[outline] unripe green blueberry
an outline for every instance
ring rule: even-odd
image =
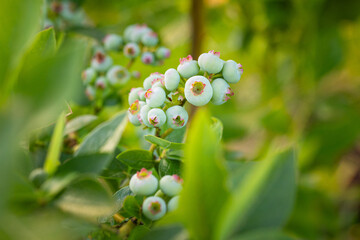
[[[144,52],[141,56],[141,61],[145,64],[149,65],[154,63],[155,62],[155,58],[153,54],[154,53],[148,52]]]
[[[108,70],[107,75],[107,79],[108,79],[110,84],[113,85],[122,86],[126,84],[130,79],[130,74],[126,68],[122,66],[116,65],[112,67]]]
[[[159,41],[158,36],[155,32],[151,31],[146,33],[142,36],[141,41],[144,45],[145,46],[152,47],[157,45]]]
[[[179,194],[180,193],[182,189],[183,179],[178,176],[179,175],[173,174],[175,175],[167,175],[161,178],[160,183],[160,188],[162,192],[168,196],[172,197]]]
[[[202,76],[193,76],[187,80],[184,91],[185,95],[185,99],[186,98],[188,102],[196,106],[202,106],[208,103],[211,99],[213,94],[213,90],[211,85],[208,79]]]
[[[189,55],[185,58],[180,58],[180,63],[177,68],[177,70],[181,76],[187,79],[199,73],[199,67],[197,61],[193,60],[192,56],[190,55]]]
[[[184,127],[187,123],[188,119],[188,114],[186,110],[182,107],[177,105],[176,106],[170,107],[166,112],[167,119],[167,123],[170,128],[177,129]]]
[[[141,41],[143,35],[147,33],[153,31],[145,24],[136,24],[132,32],[130,37],[130,41],[138,43]]]
[[[217,78],[211,83],[213,90],[213,92],[212,103],[216,105],[220,105],[226,102],[230,99],[230,97],[234,95],[234,94],[228,83],[223,79],[221,78]]]
[[[29,176],[29,180],[38,188],[44,183],[48,176],[48,175],[43,169],[39,168],[38,168],[32,171]]]
[[[136,126],[140,126],[141,125],[140,112],[141,108],[145,105],[145,102],[137,100],[135,100],[130,106],[128,110],[128,116],[129,120],[132,124]]]
[[[146,101],[145,95],[146,91],[147,90],[143,90],[142,88],[142,90],[138,92],[139,99],[142,101]]]
[[[134,31],[136,25],[134,24],[132,25],[130,25],[125,28],[123,36],[124,36],[124,40],[127,42],[131,41],[130,39],[133,31]]]
[[[95,88],[92,86],[88,85],[85,90],[85,93],[87,97],[90,101],[94,100],[96,92]]]
[[[243,73],[243,69],[241,64],[239,64],[232,60],[229,60],[225,62],[224,65],[222,72],[223,77],[227,82],[232,83],[236,83],[240,80],[241,76]]]
[[[166,117],[165,113],[162,109],[158,108],[152,108],[148,113],[148,120],[151,126],[152,125],[154,127],[161,127],[166,121]]]
[[[155,197],[149,197],[145,199],[142,205],[142,210],[144,215],[149,219],[153,221],[162,218],[166,213],[166,204],[164,200],[162,198],[153,196]]]
[[[116,34],[107,34],[103,40],[104,46],[106,50],[111,51],[118,51],[121,47],[123,43],[123,41],[122,37]]]
[[[199,58],[199,65],[201,68],[203,70],[211,74],[219,73],[222,69],[224,64],[224,61],[223,60],[218,57],[220,57],[220,53],[218,52],[214,52],[214,50],[213,50],[208,53],[201,54],[201,55]]]
[[[144,80],[143,85],[144,89],[147,90],[152,87],[153,84],[159,81],[163,81],[164,77],[164,75],[157,72],[153,73],[151,73],[149,77],[148,77]]]
[[[133,43],[127,43],[124,47],[123,52],[125,56],[131,59],[136,58],[140,53],[140,49],[138,45],[139,44]]]
[[[107,81],[106,77],[102,76],[100,76],[96,79],[95,83],[95,87],[98,89],[105,89],[107,85]]]
[[[136,78],[134,79],[138,79],[142,76],[141,75],[140,71],[134,70],[136,71],[134,71],[131,73],[132,77]]]
[[[139,92],[145,89],[142,88],[140,87],[138,88],[133,88],[131,89],[128,97],[128,102],[130,106],[135,100],[141,100],[139,96]]]
[[[155,87],[147,90],[145,94],[146,102],[150,107],[159,107],[163,105],[165,101],[166,97],[165,91],[160,87]]]
[[[140,122],[146,126],[151,128],[153,127],[150,123],[148,119],[148,114],[151,109],[148,105],[145,105],[141,107],[140,112]]]
[[[140,172],[139,170],[136,174],[134,174],[130,180],[129,187],[132,192],[137,195],[145,195],[143,196],[151,195],[155,193],[158,187],[158,182],[157,178],[153,175],[151,171],[149,171],[144,168],[142,168]]]
[[[180,197],[178,196],[176,196],[172,198],[169,201],[167,207],[168,205],[168,212],[171,212],[177,209],[179,204],[179,199]]]
[[[173,91],[173,90],[177,89],[178,86],[180,82],[180,76],[178,72],[173,68],[170,68],[165,72],[164,77],[165,88],[169,91]]]
[[[162,60],[170,57],[171,52],[170,51],[168,48],[162,46],[158,48],[157,49],[155,53],[155,56],[160,60]]]
[[[94,69],[90,67],[90,68],[85,69],[82,73],[82,79],[84,83],[84,84],[88,84],[93,82],[96,79],[97,75],[96,71]]]
[[[91,62],[91,67],[97,71],[100,72],[104,72],[108,70],[111,66],[113,63],[113,59],[112,61],[111,57],[107,56],[103,53],[100,51],[98,51],[93,58]]]

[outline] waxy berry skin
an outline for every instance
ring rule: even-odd
[[[163,193],[168,196],[172,197],[179,194],[180,193],[182,189],[183,179],[181,179],[178,175],[174,174],[175,175],[167,175],[161,178],[160,183],[160,188]]]
[[[219,73],[222,69],[224,64],[224,61],[223,60],[218,57],[220,57],[220,53],[218,52],[214,52],[213,50],[208,53],[204,53],[199,56],[198,62],[201,69],[211,74]]]
[[[139,92],[143,90],[143,88],[139,87],[140,88],[135,88],[131,89],[131,90],[128,97],[128,102],[130,106],[135,100],[141,100],[139,96]]]
[[[173,211],[177,209],[179,204],[179,199],[180,197],[178,196],[176,196],[172,198],[169,201],[167,207],[168,205],[168,212],[169,212]]]
[[[243,73],[243,69],[241,64],[239,64],[232,60],[229,60],[225,62],[224,65],[222,72],[223,77],[227,82],[232,83],[236,83],[240,80],[241,76]]]
[[[166,94],[164,90],[160,87],[155,87],[147,90],[145,94],[146,102],[146,104],[150,106],[151,107],[161,107],[164,103],[166,98]]]
[[[145,195],[143,196],[151,195],[155,193],[158,187],[158,182],[157,178],[153,175],[152,176],[152,171],[149,171],[144,168],[142,168],[142,169],[132,176],[129,183],[129,187],[132,192],[137,195]]]
[[[182,77],[186,79],[187,79],[199,73],[199,67],[197,61],[193,60],[192,56],[190,55],[189,54],[186,58],[182,58],[180,59],[180,63],[177,68],[177,70]]]
[[[94,100],[96,92],[95,88],[93,86],[89,85],[88,85],[85,90],[85,94],[90,101]]]
[[[230,97],[234,95],[234,94],[228,83],[223,79],[221,78],[217,78],[211,83],[213,90],[213,96],[211,100],[214,105],[220,105],[226,102],[230,99]]]
[[[181,128],[185,126],[186,126],[188,119],[188,114],[186,110],[182,107],[177,105],[176,106],[170,107],[166,112],[167,119],[167,123],[170,128],[177,129]]]
[[[126,84],[130,79],[130,74],[126,68],[122,66],[116,65],[115,65],[108,70],[107,75],[106,75],[108,80],[111,85],[115,85],[122,86]]]
[[[172,91],[176,90],[180,82],[180,76],[178,72],[173,68],[171,68],[167,70],[164,75],[164,83],[165,87],[168,91]]]
[[[154,127],[161,127],[164,123],[165,125],[166,119],[166,115],[164,111],[162,109],[158,108],[152,108],[148,113],[148,120],[151,126],[152,125]]]
[[[142,211],[145,216],[152,221],[157,220],[161,218],[165,215],[167,210],[165,201],[162,198],[154,196],[153,197],[149,197],[145,199],[142,205]]]
[[[95,83],[95,87],[98,89],[105,89],[107,85],[107,81],[108,82],[106,78],[107,77],[101,76],[100,76],[96,79]]]
[[[145,126],[153,128],[151,127],[153,127],[149,122],[148,118],[148,114],[151,109],[148,105],[145,105],[141,107],[140,112],[140,116],[139,114],[140,120],[140,122],[145,125]]]
[[[103,40],[104,46],[104,48],[108,51],[118,51],[121,47],[123,43],[123,41],[122,37],[116,34],[107,34]]]
[[[134,25],[130,25],[126,27],[123,34],[124,38],[124,39],[126,42],[130,42],[132,40],[130,40],[132,32],[134,31],[136,24],[132,24]]]
[[[135,100],[130,106],[128,110],[128,118],[131,123],[136,126],[140,126],[142,122],[140,120],[140,112],[141,108],[145,105],[145,102],[137,100]]]
[[[142,36],[141,41],[144,45],[144,46],[153,47],[157,45],[159,41],[158,35],[155,32],[151,31],[146,33]]]
[[[108,70],[111,66],[113,63],[113,59],[112,61],[111,57],[110,57],[99,51],[94,55],[94,56],[92,60],[91,61],[91,67],[97,71],[100,72],[104,72]]]
[[[157,72],[153,73],[151,73],[149,77],[148,77],[144,80],[143,85],[144,89],[147,90],[152,87],[153,84],[159,81],[163,81],[164,77],[164,75]]]
[[[145,64],[149,65],[154,63],[155,62],[155,58],[153,53],[149,52],[145,52],[143,53],[142,53],[141,57],[141,61]]]
[[[130,41],[133,42],[139,43],[144,35],[148,33],[148,32],[152,32],[152,30],[144,24],[136,24],[133,29],[130,35]]]
[[[213,95],[213,90],[211,85],[208,79],[202,76],[193,76],[187,80],[184,91],[185,95],[185,97],[189,103],[190,103],[196,106],[202,106],[207,104],[211,99]]]
[[[82,72],[82,77],[84,84],[88,84],[93,82],[96,79],[97,75],[96,71],[92,68],[90,67],[86,69]]]
[[[136,58],[140,53],[140,49],[138,45],[139,44],[133,43],[127,43],[124,47],[123,52],[125,56],[131,59]]]
[[[170,57],[171,53],[171,52],[168,48],[161,46],[162,47],[158,47],[155,53],[156,58],[157,58],[161,60],[165,59]]]

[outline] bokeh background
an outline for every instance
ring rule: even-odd
[[[221,52],[221,59],[233,59],[244,65],[244,73],[240,82],[234,86],[235,95],[233,99],[221,107],[211,107],[212,114],[224,122],[224,145],[228,159],[255,159],[265,151],[270,143],[283,144],[287,142],[295,142],[298,150],[298,189],[295,207],[286,229],[304,239],[360,239],[360,66],[360,30],[360,2],[355,0],[340,1],[332,0],[211,0],[175,1],[161,0],[144,1],[138,0],[106,1],[84,0],[83,5],[94,26],[105,32],[122,32],[125,26],[134,23],[146,23],[160,33],[163,44],[172,50],[171,58],[155,71],[164,72],[167,68],[177,66],[179,58],[191,54],[196,58],[200,53],[214,49]],[[136,67],[146,75],[154,70],[139,63]]]

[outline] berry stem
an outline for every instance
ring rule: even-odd
[[[124,221],[125,219],[125,217],[121,216],[121,215],[117,213],[113,215],[114,220],[120,223]]]
[[[126,66],[126,70],[127,68],[129,70],[135,61],[135,59],[130,59],[130,60]]]
[[[171,128],[167,129],[160,137],[160,128],[156,128],[155,136],[165,139],[163,138],[167,137],[174,129]],[[152,144],[149,149],[149,150],[153,156],[154,150],[155,150],[157,146],[156,144]]]

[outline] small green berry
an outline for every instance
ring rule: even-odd
[[[158,108],[152,108],[148,113],[148,120],[151,126],[152,125],[154,127],[161,127],[166,121],[166,117],[165,113],[162,109]]]
[[[211,83],[213,90],[212,103],[216,105],[220,105],[226,102],[230,99],[230,97],[234,95],[234,94],[228,83],[223,79],[221,78],[217,78]]]
[[[153,53],[149,52],[144,52],[141,57],[141,61],[145,64],[149,65],[154,63],[155,62],[155,58]]]
[[[111,51],[116,51],[120,50],[121,45],[122,47],[123,41],[122,37],[116,34],[108,34],[108,36],[107,34],[103,40],[104,46],[106,50]]]
[[[131,59],[136,58],[140,53],[140,49],[138,45],[139,44],[133,43],[127,43],[124,47],[123,52],[125,56]]]
[[[151,128],[153,127],[150,123],[148,119],[148,114],[151,109],[148,105],[145,105],[141,107],[140,112],[140,122],[146,126]]]
[[[160,87],[155,87],[147,90],[144,96],[145,96],[147,105],[148,105],[151,107],[161,107],[164,103],[166,98],[166,94],[164,90]]]
[[[130,106],[128,110],[128,116],[129,120],[132,124],[136,126],[140,126],[141,125],[140,116],[140,110],[145,104],[145,102],[137,100],[130,105]]]
[[[177,129],[184,127],[187,123],[188,119],[188,114],[186,110],[182,107],[177,105],[176,106],[170,107],[166,112],[167,119],[167,123],[170,128]]]
[[[177,70],[182,77],[187,79],[199,73],[199,67],[197,61],[193,60],[192,56],[190,55],[189,55],[185,58],[180,58],[180,63],[177,68]]]
[[[177,209],[179,204],[179,199],[180,197],[178,196],[176,196],[172,198],[169,201],[167,207],[168,205],[168,212],[171,212]]]
[[[151,31],[146,33],[142,36],[141,41],[144,45],[144,46],[151,47],[155,46],[157,45],[159,41],[158,36],[155,32]]]
[[[141,100],[139,96],[139,92],[144,90],[144,89],[140,87],[138,88],[132,88],[130,92],[128,98],[128,102],[130,106],[135,100]]]
[[[184,91],[185,95],[185,99],[186,98],[188,102],[196,106],[202,106],[208,103],[211,99],[213,94],[213,90],[211,85],[208,79],[202,76],[193,76],[187,80]]]
[[[136,174],[134,174],[130,180],[129,187],[132,192],[137,195],[145,195],[143,196],[151,195],[155,193],[158,187],[158,182],[157,178],[153,175],[151,171],[149,171],[144,168],[142,168],[140,172],[139,170]]]
[[[158,197],[149,197],[145,199],[142,205],[142,210],[144,215],[149,219],[153,221],[162,218],[166,213],[166,204],[164,200],[162,198]]]
[[[173,68],[171,68],[167,70],[164,75],[164,80],[165,88],[169,91],[174,91],[178,86],[180,82],[180,76],[178,72]]]
[[[91,83],[96,79],[97,75],[96,71],[92,68],[91,67],[86,69],[82,72],[82,79],[84,83],[85,84],[89,84]]]
[[[171,53],[169,49],[165,47],[161,47],[157,48],[157,49],[155,53],[156,58],[160,59],[158,60],[162,60],[168,58],[169,58]]]
[[[96,92],[95,88],[93,86],[89,85],[88,85],[85,90],[85,93],[87,97],[90,101],[94,100]]]
[[[103,53],[100,51],[98,51],[93,58],[91,62],[91,67],[97,71],[100,72],[104,72],[108,70],[111,66],[113,64],[113,60],[108,56],[107,56]]]
[[[107,79],[108,79],[110,84],[112,85],[121,86],[125,85],[130,79],[130,74],[126,68],[122,66],[116,65],[114,66],[108,70],[107,75]]]
[[[201,54],[198,60],[199,60],[199,65],[201,68],[203,70],[211,74],[219,73],[222,69],[223,68],[224,62],[223,60],[218,57],[220,57],[220,53],[213,50],[211,51],[208,52],[210,53],[205,53]]]
[[[167,175],[161,178],[160,183],[160,188],[162,192],[168,196],[172,197],[179,194],[180,193],[182,189],[183,179],[178,176],[179,175],[173,174],[175,175]]]
[[[225,62],[224,65],[222,72],[223,77],[227,82],[232,83],[236,83],[240,80],[241,76],[243,73],[243,69],[241,64],[239,64],[232,60],[229,60]]]
[[[99,89],[105,89],[107,85],[107,81],[106,77],[102,76],[100,76],[96,79],[95,84],[96,88]]]
[[[144,35],[149,32],[153,32],[152,31],[146,24],[136,24],[132,32],[130,37],[130,41],[138,43],[140,42],[143,36]]]
[[[144,89],[147,90],[152,87],[153,84],[159,81],[163,81],[164,77],[164,75],[157,72],[153,73],[151,73],[149,77],[148,77],[144,80],[143,85]]]
[[[132,25],[127,26],[125,30],[124,31],[124,35],[123,33],[124,39],[126,42],[130,42],[131,36],[134,30],[136,25],[134,24]]]

